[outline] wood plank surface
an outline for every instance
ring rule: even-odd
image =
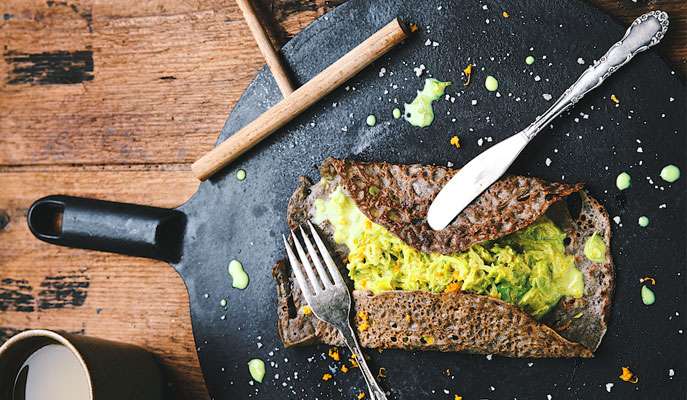
[[[171,207],[181,204],[196,190],[197,183],[190,173],[189,164],[211,147],[227,115],[263,62],[234,0],[150,1],[118,0],[4,0],[0,5],[0,198],[0,341],[20,330],[40,327],[67,330],[141,345],[159,356],[169,376],[175,399],[203,399],[207,397],[194,348],[185,286],[172,268],[162,262],[51,246],[32,238],[24,217],[32,201],[44,195],[59,193]],[[680,0],[592,0],[593,4],[627,23],[649,9],[663,9],[671,14],[671,32],[658,49],[683,76],[687,71],[687,2]],[[282,44],[316,18],[344,0],[261,0],[254,2],[277,44]],[[57,295],[57,287],[70,289]]]

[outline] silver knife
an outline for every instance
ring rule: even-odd
[[[554,119],[581,99],[586,94],[603,83],[610,75],[628,62],[637,54],[658,43],[664,36],[669,26],[668,13],[656,10],[645,14],[636,19],[628,29],[623,38],[612,46],[605,55],[586,70],[570,88],[543,114],[535,119],[533,123],[518,133],[488,149],[467,163],[439,192],[428,210],[427,220],[431,228],[435,230],[443,229],[478,196],[500,177],[501,177],[529,142]]]

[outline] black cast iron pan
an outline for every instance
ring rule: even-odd
[[[287,201],[302,174],[317,178],[316,166],[327,156],[409,163],[463,164],[483,150],[525,126],[549,105],[548,94],[556,98],[596,58],[621,37],[626,29],[595,9],[578,1],[472,1],[352,0],[314,22],[282,49],[287,65],[291,66],[296,83],[303,83],[396,16],[418,24],[420,32],[209,181],[203,182],[191,200],[173,210],[60,196],[41,199],[30,210],[28,221],[35,236],[52,243],[166,260],[180,273],[188,288],[197,350],[210,393],[213,399],[258,398],[299,399],[352,398],[365,388],[358,373],[342,374],[323,346],[284,350],[276,334],[275,288],[270,271],[274,262],[284,256],[279,236],[286,231],[285,216]],[[392,392],[391,399],[452,399],[456,393],[467,399],[626,398],[674,399],[684,397],[687,353],[684,334],[685,286],[685,178],[671,185],[657,177],[661,167],[671,162],[685,170],[685,85],[654,51],[639,56],[537,138],[512,168],[512,172],[571,182],[582,181],[616,219],[612,253],[617,267],[617,287],[609,330],[594,360],[527,360],[471,355],[393,351],[369,352],[373,368],[386,367],[388,377],[381,384]],[[427,76],[456,82],[448,89],[449,99],[436,103],[436,122],[423,130],[391,117],[391,109],[411,100]],[[269,72],[262,69],[234,108],[219,138],[219,143],[282,98]],[[242,261],[252,280],[246,291],[232,289],[226,266],[232,258]],[[657,303],[650,307],[641,304],[639,279],[647,274],[656,278]],[[264,384],[251,383],[246,361],[261,357],[269,366]],[[633,176],[632,189],[620,193],[614,186],[615,176],[625,170]],[[629,366],[640,378],[638,385],[619,381],[620,366]],[[471,62],[477,71],[470,86],[462,87],[460,71]],[[498,95],[483,89],[485,75],[494,75],[500,82]],[[451,136],[459,135],[463,145],[459,151],[448,144]],[[651,225],[641,229],[636,222],[641,214],[650,217]],[[238,167],[247,170],[248,178],[241,183],[234,178]],[[365,125],[366,115],[376,114],[378,122],[373,128]],[[412,68],[425,64],[425,74],[418,78]],[[523,62],[530,53],[538,60],[530,67]],[[332,371],[335,379],[321,382],[322,373]],[[617,107],[610,99],[612,93],[621,101]],[[223,297],[229,301],[225,309],[218,304]],[[61,229],[55,229],[54,220],[61,220]]]

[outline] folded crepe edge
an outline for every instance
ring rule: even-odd
[[[373,296],[369,292],[353,291],[354,307],[356,312],[362,311],[368,318],[367,328],[359,333],[362,346],[372,348],[390,348],[470,352],[518,357],[592,357],[606,330],[613,288],[613,268],[610,256],[610,223],[605,210],[596,200],[581,191],[582,205],[578,220],[572,220],[564,207],[559,207],[558,219],[568,223],[564,228],[571,238],[566,250],[575,256],[576,263],[585,276],[585,294],[582,299],[565,299],[539,323],[518,307],[487,296],[461,292],[446,294],[392,291]],[[280,260],[273,269],[278,291],[278,331],[286,347],[320,342],[336,345],[342,344],[339,334],[330,326],[313,316],[302,313],[305,303],[286,263]],[[311,218],[312,199],[323,194],[316,191],[327,190],[312,184],[308,178],[302,177],[289,203],[288,222],[292,228]],[[606,263],[594,264],[584,257],[582,250],[589,231],[598,228],[594,222],[600,222],[603,238],[608,248]],[[567,185],[561,196],[552,196],[529,223],[545,213],[551,204],[555,204],[564,197],[581,189],[582,185]],[[331,173],[332,163],[345,163],[346,161],[328,159],[322,166],[322,176],[334,180],[341,176],[336,172]],[[335,250],[340,257],[345,254],[346,248],[338,245]],[[596,286],[587,283],[592,279],[601,280]],[[376,163],[384,168],[389,168],[392,164]],[[359,163],[364,168],[374,163]],[[500,236],[513,232],[509,230]]]

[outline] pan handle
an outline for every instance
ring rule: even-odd
[[[42,198],[33,203],[28,212],[27,219],[29,229],[39,239],[49,243],[68,247],[97,250],[156,259],[174,263],[180,261],[183,236],[186,223],[186,215],[177,210],[60,195],[54,195]]]

